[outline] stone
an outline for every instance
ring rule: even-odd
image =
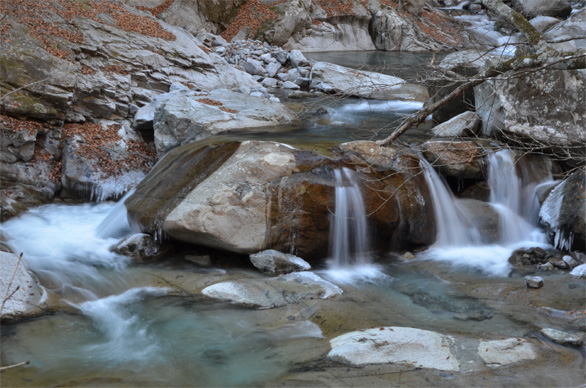
[[[529,360],[534,360],[537,356],[532,345],[526,340],[518,338],[509,338],[504,340],[482,341],[478,347],[478,353],[487,366],[493,368]]]
[[[161,246],[150,234],[138,233],[125,238],[110,248],[112,251],[121,255],[129,257],[140,263],[144,261],[156,259],[162,256],[166,250],[161,248]]]
[[[436,126],[431,130],[434,135],[440,137],[459,137],[475,135],[480,127],[480,119],[475,112],[467,111],[456,116],[451,119]]]
[[[537,288],[542,288],[544,284],[543,278],[542,278],[538,276],[526,276],[525,279],[526,286],[529,288],[534,288],[539,289]]]
[[[557,24],[544,33],[543,38],[550,42],[560,41],[558,43],[553,43],[549,45],[558,51],[571,53],[575,52],[582,53],[586,52],[586,10],[583,9],[573,14],[567,19]]]
[[[282,86],[283,88],[287,89],[291,89],[295,90],[296,89],[300,89],[300,86],[297,84],[290,81],[285,81]]]
[[[216,89],[209,93],[198,93],[174,94],[157,107],[154,120],[155,138],[155,144],[157,152],[161,156],[173,148],[183,144],[203,139],[207,137],[229,131],[272,126],[290,123],[295,116],[282,104],[262,98],[263,94],[259,92],[252,92],[249,96],[223,89]]]
[[[287,274],[287,273],[310,270],[311,266],[304,260],[294,255],[282,253],[282,252],[274,250],[266,250],[261,252],[250,255],[250,259],[253,265],[262,272],[271,276]]]
[[[0,289],[2,293],[2,299],[7,295],[11,295],[5,302],[0,318],[2,322],[13,321],[40,315],[46,311],[48,307],[48,296],[46,291],[37,278],[29,269],[25,258],[21,258],[19,263],[19,257],[11,253],[0,251]],[[11,284],[10,284],[13,274],[15,274]]]
[[[422,85],[411,84],[400,78],[373,72],[352,69],[337,65],[325,62],[318,62],[312,68],[310,76],[310,88],[322,91],[322,92],[348,96],[353,96],[376,99],[393,100],[418,101],[422,102],[426,101],[429,97],[427,90]]]
[[[549,70],[539,71],[517,76],[512,72],[507,72],[497,80],[490,80],[474,87],[476,110],[482,121],[482,133],[487,136],[496,137],[506,142],[514,144],[522,143],[526,146],[533,146],[536,150],[558,150],[577,160],[581,160],[586,154],[586,148],[582,146],[586,141],[586,134],[580,122],[586,121],[586,94],[583,89],[586,82],[586,72],[582,70]],[[525,90],[533,90],[526,94]]]
[[[547,16],[565,18],[571,14],[572,8],[569,2],[565,0],[512,0],[513,8],[528,18],[533,18],[539,16]]]
[[[548,238],[556,247],[565,250],[575,250],[584,251],[586,243],[586,193],[584,187],[586,179],[586,167],[582,167],[573,173],[552,190],[541,207],[539,214],[539,221],[545,227]]]
[[[544,33],[544,32],[560,22],[560,19],[554,17],[548,16],[538,16],[533,18],[529,21],[533,27],[535,27],[540,33]]]
[[[277,79],[273,78],[265,77],[261,83],[264,87],[271,88],[276,88],[277,86]]]
[[[305,299],[328,299],[343,293],[342,289],[311,272],[296,272],[274,278],[262,279],[250,279],[217,283],[203,289],[202,294],[210,298],[235,304],[260,309],[267,309],[284,306],[288,304],[296,304]]]
[[[250,58],[248,58],[245,63],[244,70],[248,73],[252,75],[264,75],[266,71],[265,70],[261,62]]]
[[[541,331],[542,334],[553,342],[563,345],[582,346],[585,340],[583,332],[579,333],[567,333],[567,332],[551,328],[543,328]]]
[[[205,268],[213,266],[212,265],[212,263],[211,256],[207,255],[184,255],[184,260],[191,262],[201,267],[205,267]]]
[[[570,274],[579,278],[586,278],[586,264],[581,264],[574,268],[570,273]]]
[[[444,175],[460,178],[464,178],[477,179],[481,180],[485,178],[485,171],[486,159],[485,161],[486,149],[482,143],[472,140],[459,140],[452,139],[448,140],[429,140],[421,145],[425,159],[437,170]]]
[[[277,74],[282,68],[281,64],[277,62],[271,62],[273,63],[269,63],[266,68],[267,76],[270,77],[275,77]]]
[[[459,371],[460,365],[455,355],[451,352],[450,347],[453,343],[452,337],[430,331],[413,328],[392,326],[394,327],[379,327],[351,332],[341,335],[330,340],[332,349],[327,356],[333,360],[346,363],[355,366],[364,366],[372,364],[407,364],[420,368],[427,368],[450,371]]]
[[[296,68],[302,66],[307,66],[311,64],[309,62],[300,50],[295,50],[295,49],[290,51],[289,56],[289,60],[291,64],[292,67]]]

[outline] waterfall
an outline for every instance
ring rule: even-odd
[[[425,179],[431,194],[437,229],[436,240],[433,246],[437,247],[460,246],[476,245],[482,242],[481,235],[473,221],[466,213],[457,200],[443,179],[425,159],[420,158],[420,166],[424,173]]]
[[[365,208],[359,184],[355,177],[355,173],[351,170],[347,168],[334,171],[336,180],[335,197],[335,212],[331,225],[330,234],[331,256],[333,259],[333,266],[338,268],[345,267],[354,264],[365,264],[370,262],[370,252],[368,237],[368,226]]]
[[[101,238],[105,238],[114,237],[121,238],[130,234],[131,230],[127,217],[127,210],[124,201],[134,193],[134,189],[127,192],[114,206],[112,209],[100,224],[96,227],[96,235]]]

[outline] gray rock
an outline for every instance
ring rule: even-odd
[[[473,135],[477,132],[480,126],[480,119],[475,112],[467,111],[445,122],[436,126],[432,129],[432,133],[436,136],[443,137],[459,137]]]
[[[482,143],[472,140],[452,140],[429,140],[421,145],[425,159],[444,175],[452,176],[460,178],[485,179],[485,160],[486,150]]]
[[[297,84],[289,81],[285,81],[282,86],[283,88],[288,89],[300,89],[300,86]]]
[[[558,41],[560,43],[553,43],[549,45],[559,51],[564,52],[575,52],[577,51],[583,53],[586,51],[586,10],[584,9],[573,14],[567,19],[557,24],[546,32],[543,37],[549,42],[554,42]]]
[[[484,341],[480,342],[478,349],[478,355],[482,358],[486,365],[492,368],[508,365],[514,363],[535,359],[537,356],[531,344],[526,340],[518,338],[509,338],[504,340]]]
[[[586,264],[581,264],[574,268],[570,273],[570,274],[579,278],[586,278]]]
[[[538,276],[526,276],[525,279],[526,286],[529,288],[539,288],[543,287],[544,283],[543,278]]]
[[[149,234],[139,233],[140,234],[135,234],[125,238],[115,245],[111,247],[111,251],[131,258],[138,262],[159,258],[164,252],[161,248],[160,244]]]
[[[333,93],[342,95],[376,99],[418,101],[425,102],[429,97],[427,90],[422,85],[411,84],[400,78],[373,72],[363,71],[359,71],[330,63],[322,62],[318,62],[313,66],[310,77],[310,87],[326,93]]]
[[[570,15],[572,8],[569,2],[565,0],[513,0],[513,8],[525,16],[525,17],[532,18],[539,16],[547,16],[564,18]]]
[[[452,337],[439,334],[435,332],[413,328],[403,327],[378,327],[344,334],[335,338],[330,341],[332,348],[328,355],[329,358],[356,366],[363,366],[371,364],[408,364],[414,367],[427,368],[450,371],[459,371],[460,366],[456,356],[449,350],[453,342]]]
[[[286,52],[282,51],[275,51],[277,52],[273,52],[272,55],[281,65],[285,65],[288,59],[288,55]]]
[[[564,345],[569,345],[580,346],[584,344],[584,333],[567,333],[567,332],[551,328],[545,328],[541,330],[542,334],[552,341]]]
[[[271,276],[287,274],[292,272],[305,271],[311,269],[311,266],[304,260],[294,255],[282,253],[282,252],[274,250],[266,250],[249,256],[253,265],[262,272]]]
[[[287,73],[289,77],[288,78],[289,81],[293,81],[301,76],[300,72],[295,68],[291,69],[289,69]]]
[[[250,279],[217,283],[203,289],[202,294],[211,298],[239,305],[261,309],[268,309],[297,303],[301,300],[308,299],[328,299],[343,293],[342,289],[311,272],[298,272],[267,279]]]
[[[549,16],[538,16],[534,18],[533,18],[529,21],[533,27],[534,27],[541,33],[543,33],[550,28],[559,23],[560,23],[560,19]]]
[[[270,77],[275,77],[277,74],[282,68],[281,64],[277,62],[271,62],[273,63],[269,63],[266,68],[267,75]]]
[[[302,66],[306,66],[310,65],[310,63],[303,54],[300,50],[291,50],[289,54],[289,60],[291,64],[292,67],[296,68]]]
[[[551,191],[540,209],[539,218],[541,224],[545,227],[549,239],[556,247],[566,250],[584,250],[586,242],[586,194],[583,186],[586,179],[586,168],[582,167],[576,171]]]
[[[299,77],[298,78],[294,80],[294,83],[298,85],[299,87],[303,87],[304,88],[309,87],[310,83],[310,79],[309,78]]]
[[[22,258],[18,266],[19,257],[14,254],[0,251],[0,287],[3,299],[7,290],[10,296],[4,305],[0,319],[3,321],[14,321],[42,314],[48,307],[48,296],[46,290],[42,287],[37,278],[29,269],[25,258]],[[8,288],[11,278],[15,272],[15,275],[9,290]]]
[[[266,71],[265,70],[261,62],[250,58],[248,58],[245,63],[244,68],[246,72],[252,75],[264,75]]]
[[[580,123],[586,120],[586,95],[582,87],[586,82],[586,72],[579,70],[564,71],[560,70],[537,71],[523,76],[516,76],[510,71],[498,80],[485,82],[474,89],[476,109],[482,120],[482,131],[484,135],[496,137],[508,142],[515,143],[522,142],[528,146],[533,145],[538,148],[562,149],[576,159],[581,160],[586,154],[586,148],[582,147],[586,140],[586,133]],[[532,93],[525,92],[532,89]]]
[[[273,78],[266,77],[261,83],[264,87],[271,88],[276,88],[278,83],[277,79]]]
[[[155,137],[155,144],[158,154],[162,155],[176,146],[201,139],[230,130],[241,130],[247,128],[267,127],[291,122],[293,115],[281,104],[261,98],[263,94],[255,91],[248,96],[223,89],[218,89],[206,94],[198,93],[176,94],[171,96],[157,108],[154,121]],[[209,100],[214,101],[216,105],[208,105]]]

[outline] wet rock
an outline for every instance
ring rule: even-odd
[[[312,67],[310,78],[310,88],[319,90],[326,93],[333,93],[341,95],[378,99],[390,99],[425,102],[429,97],[427,90],[422,85],[411,84],[400,78],[373,72],[364,71],[360,71],[325,62],[318,62]]]
[[[202,290],[203,295],[215,299],[249,307],[268,309],[297,303],[301,300],[308,299],[328,299],[343,293],[340,288],[311,272],[296,272],[274,278],[260,280],[256,279],[217,283]]]
[[[125,238],[111,248],[112,251],[131,258],[140,263],[144,261],[156,259],[160,257],[169,250],[165,249],[162,249],[160,243],[156,241],[151,235],[140,233]]]
[[[561,150],[575,160],[581,160],[586,154],[586,149],[582,146],[586,141],[586,133],[580,123],[586,120],[586,95],[583,91],[583,86],[586,82],[586,73],[579,70],[546,70],[518,76],[511,72],[505,73],[502,78],[485,82],[474,88],[476,110],[482,121],[482,134],[496,137],[510,144],[522,144],[526,146],[534,146],[536,151],[540,149],[551,152]],[[529,95],[525,90],[534,90]]]
[[[538,276],[526,276],[525,279],[526,286],[529,288],[539,288],[543,287],[544,283],[543,278]]]
[[[562,345],[568,345],[581,346],[584,342],[584,333],[567,333],[567,332],[551,328],[545,328],[540,331],[543,335],[552,341],[558,343]]]
[[[545,228],[549,239],[556,247],[566,250],[574,250],[583,251],[586,246],[586,192],[584,186],[586,179],[586,168],[582,167],[576,171],[551,191],[541,208],[539,215],[540,222]]]
[[[492,368],[508,365],[514,363],[535,359],[537,356],[531,344],[527,340],[516,338],[509,338],[504,340],[482,341],[478,347],[478,355],[482,358],[486,365]]]
[[[184,260],[191,262],[201,267],[211,267],[212,263],[211,256],[207,255],[184,255]]]
[[[249,256],[253,265],[262,272],[271,276],[282,275],[293,272],[304,271],[311,269],[311,266],[304,260],[294,255],[284,253],[274,250],[266,250]]]
[[[0,251],[0,288],[3,294],[2,299],[6,295],[10,296],[5,302],[0,319],[4,322],[7,321],[14,321],[42,314],[48,307],[47,302],[48,298],[46,290],[42,287],[37,278],[28,268],[25,257],[21,259],[17,267],[20,258],[14,254]],[[15,275],[11,284],[9,284],[14,273]]]
[[[155,144],[157,152],[161,156],[172,148],[227,131],[271,126],[288,123],[293,120],[293,114],[282,104],[259,97],[234,92],[224,89],[217,89],[209,93],[191,92],[186,92],[174,94],[156,108],[154,121],[155,137]]]
[[[451,371],[458,371],[460,367],[459,362],[450,350],[450,346],[453,342],[453,338],[430,331],[413,328],[401,327],[379,327],[370,329],[357,331],[344,334],[335,338],[330,341],[332,348],[328,355],[329,358],[355,366],[364,366],[370,364],[381,364],[392,363],[407,364],[422,368],[428,368]]]
[[[435,136],[444,137],[457,137],[468,136],[476,134],[480,126],[480,119],[475,112],[467,111],[445,122],[434,127],[431,131]]]
[[[581,264],[574,268],[570,273],[572,275],[581,278],[586,278],[586,264]]]
[[[482,241],[486,243],[497,243],[500,239],[500,230],[501,230],[499,213],[494,208],[494,207],[487,203],[482,201],[471,199],[458,199],[458,205],[465,210],[466,214],[474,221],[474,225],[476,226],[482,237]]]
[[[471,140],[451,140],[429,140],[421,145],[426,160],[443,175],[452,176],[459,178],[485,179],[485,164],[486,148],[481,143]]]

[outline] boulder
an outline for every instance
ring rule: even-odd
[[[568,1],[564,0],[513,0],[512,4],[514,9],[523,15],[528,18],[533,18],[539,16],[546,16],[564,18],[568,17],[572,11],[572,6]]]
[[[268,279],[252,279],[217,283],[203,289],[201,294],[214,299],[239,305],[261,309],[267,309],[284,306],[288,304],[296,304],[305,299],[328,299],[343,293],[342,289],[311,272],[297,272]]]
[[[533,18],[529,21],[533,27],[534,27],[541,33],[543,33],[560,22],[560,19],[554,17],[548,16],[538,16]]]
[[[218,89],[208,93],[183,91],[174,94],[157,106],[154,119],[155,139],[155,144],[158,155],[162,155],[174,147],[224,132],[229,131],[272,126],[291,122],[294,116],[285,106],[277,102],[259,97],[234,92],[224,89]]]
[[[181,241],[250,255],[268,248],[291,253],[306,259],[322,259],[327,256],[330,225],[330,214],[335,205],[334,189],[335,181],[333,170],[345,166],[360,168],[357,179],[368,181],[368,185],[361,185],[366,209],[381,249],[393,247],[418,246],[431,243],[435,226],[430,220],[432,209],[426,204],[431,203],[424,179],[420,173],[417,158],[368,141],[354,146],[350,143],[339,150],[339,159],[334,159],[274,142],[247,141],[240,143],[227,143],[214,145],[188,144],[172,150],[165,156],[125,202],[131,223],[135,230],[153,234],[162,234]],[[390,152],[395,154],[390,158],[383,156]],[[372,165],[377,159],[382,165]]]
[[[585,340],[585,336],[583,332],[573,333],[567,333],[567,332],[551,328],[545,328],[540,331],[543,335],[552,341],[564,345],[568,345],[579,346],[583,345]]]
[[[46,311],[48,307],[47,301],[48,297],[46,290],[40,284],[36,276],[29,270],[25,259],[21,258],[19,263],[19,257],[11,253],[0,251],[0,289],[2,293],[2,299],[7,295],[11,296],[6,301],[1,312],[0,320],[4,321],[13,321],[39,315]],[[11,284],[10,282],[14,273],[15,274]]]
[[[586,245],[586,192],[584,187],[586,180],[586,167],[582,167],[573,173],[566,179],[552,190],[541,207],[539,214],[539,221],[545,228],[550,242],[559,249],[568,250],[578,250],[584,252]]]
[[[586,94],[583,89],[586,82],[586,70],[549,70],[518,74],[511,71],[504,74],[497,80],[487,81],[474,88],[476,109],[482,120],[482,131],[484,135],[497,137],[511,144],[521,144],[552,152],[562,152],[579,161],[586,155],[586,149],[583,145],[586,141],[586,133],[583,129],[582,122],[586,121]]]
[[[526,340],[518,338],[509,338],[504,340],[482,341],[478,347],[478,354],[482,359],[486,365],[492,368],[508,365],[514,363],[535,359],[537,356],[531,344]]]
[[[393,100],[419,101],[423,102],[429,98],[427,91],[423,86],[415,84],[411,84],[400,78],[373,72],[352,69],[337,65],[325,62],[318,62],[312,68],[310,76],[310,88],[319,90],[326,93],[333,93],[341,95],[376,99]]]
[[[474,224],[480,233],[483,242],[487,244],[496,243],[500,241],[501,227],[499,214],[494,207],[487,203],[482,201],[471,199],[458,199],[458,206],[463,209],[469,218],[470,219],[474,220]]]
[[[430,331],[406,327],[377,327],[374,328],[347,333],[330,340],[332,349],[327,356],[331,359],[359,367],[371,364],[408,364],[418,368],[429,368],[450,371],[459,371],[460,365],[455,355],[451,352],[450,347],[453,343],[454,338]]]
[[[431,130],[434,135],[440,137],[457,137],[468,136],[476,134],[480,126],[480,119],[475,112],[467,111],[456,116],[451,119],[436,126]]]
[[[468,178],[481,180],[485,178],[486,160],[485,161],[486,150],[486,146],[478,141],[470,140],[452,140],[430,140],[422,144],[421,148],[426,159],[430,163],[440,172],[444,175],[460,178]]]
[[[567,19],[559,23],[547,31],[543,36],[544,39],[549,42],[554,42],[558,41],[560,43],[550,43],[549,45],[559,51],[564,52],[572,53],[577,51],[582,53],[586,52],[586,10],[584,9],[573,14]]]
[[[305,271],[311,269],[311,266],[304,260],[294,255],[284,253],[274,250],[266,250],[261,252],[250,255],[250,259],[253,265],[262,272],[271,276],[287,274],[292,272]]]

